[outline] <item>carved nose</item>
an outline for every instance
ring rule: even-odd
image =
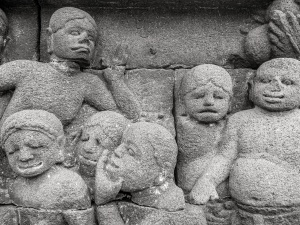
[[[204,102],[204,106],[210,106],[214,105],[214,101],[213,96],[209,95],[205,97]]]
[[[114,150],[114,154],[119,158],[121,158],[123,156],[124,152],[124,144],[121,144],[119,147]]]
[[[279,81],[278,80],[274,80],[271,82],[272,86],[272,91],[277,92],[277,91],[281,91],[281,86]]]
[[[26,162],[34,158],[34,157],[27,148],[22,148],[21,150],[20,148],[19,159],[20,161],[25,162]]]
[[[82,32],[80,36],[80,38],[79,42],[82,43],[89,44],[89,41],[87,32]]]

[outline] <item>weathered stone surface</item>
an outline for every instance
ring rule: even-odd
[[[92,64],[93,67],[100,67],[110,65],[111,58],[117,47],[121,44],[128,46],[129,56],[127,63],[127,68],[160,68],[175,67],[179,65],[185,65],[189,67],[205,63],[211,63],[219,65],[233,66],[228,62],[232,55],[236,55],[243,56],[243,51],[242,44],[244,36],[240,32],[240,28],[242,28],[249,18],[250,14],[248,10],[217,10],[209,9],[195,10],[179,13],[175,11],[159,10],[158,9],[152,10],[113,10],[97,8],[85,8],[96,20],[100,37],[96,52],[95,58]],[[48,25],[49,18],[55,9],[51,8],[42,8],[41,61],[49,61],[46,51],[46,29]]]
[[[133,203],[127,202],[119,202],[118,205],[121,215],[126,224],[131,225],[135,224],[138,225],[171,225],[169,224],[176,225],[206,225],[206,222],[202,207],[193,205],[187,204],[185,209],[181,211],[174,212],[170,212],[159,210],[153,208],[140,206]]]
[[[37,5],[35,0],[2,0],[0,4],[0,7],[3,6],[17,7],[24,6],[37,6]]]
[[[15,206],[10,205],[6,206],[2,205],[0,207],[0,224],[3,225],[19,225],[19,223],[16,208]]]
[[[232,78],[233,82],[233,98],[231,104],[231,112],[233,113],[250,108],[251,104],[248,98],[248,82],[250,78],[254,76],[255,70],[247,69],[230,69],[226,70],[228,71]],[[175,71],[175,91],[174,89],[175,97],[175,109],[176,115],[180,115],[184,110],[183,105],[179,102],[179,98],[178,94],[180,93],[179,90],[182,77],[188,73],[189,69],[179,69]]]
[[[125,76],[125,80],[129,88],[137,97],[141,105],[142,111],[142,115],[141,120],[148,122],[154,122],[159,124],[167,128],[171,133],[175,135],[174,119],[172,114],[173,104],[174,73],[173,70],[169,70],[159,69],[155,70],[145,69],[139,69],[127,71]]]
[[[248,1],[244,0],[224,0],[220,1],[216,0],[190,0],[186,1],[180,0],[162,0],[164,1],[156,0],[131,0],[127,1],[117,0],[103,0],[99,1],[93,0],[87,0],[83,1],[79,0],[65,0],[61,1],[55,0],[38,0],[39,4],[43,6],[53,6],[57,7],[68,6],[88,6],[92,7],[99,6],[110,6],[133,7],[142,7],[140,6],[147,7],[151,6],[154,7],[160,7],[165,5],[170,6],[182,7],[193,6],[200,7],[198,8],[205,7],[228,8],[240,8],[265,6],[272,0],[265,0],[261,1],[255,0]]]
[[[2,8],[6,14],[8,18],[9,26],[9,33],[8,35],[10,39],[7,44],[4,54],[4,58],[3,62],[11,61],[19,59],[38,60],[39,58],[38,45],[39,35],[38,9],[35,7],[30,7],[27,6],[23,7],[16,7]],[[1,4],[2,6],[1,1],[0,6],[1,8]]]

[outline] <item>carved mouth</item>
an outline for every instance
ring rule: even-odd
[[[200,113],[217,113],[217,111],[212,109],[204,109],[206,110],[201,110]]]
[[[71,50],[76,51],[78,53],[84,53],[89,54],[90,53],[90,49],[86,47],[73,47],[75,48],[71,48]]]
[[[264,98],[267,103],[280,103],[284,97],[284,95],[282,94],[263,94]]]
[[[40,167],[44,164],[41,162],[38,163],[30,165],[18,165],[18,168],[22,170],[30,169],[36,167]]]
[[[97,160],[92,160],[81,155],[79,157],[80,161],[84,163],[85,164],[92,165],[96,165],[97,164]]]

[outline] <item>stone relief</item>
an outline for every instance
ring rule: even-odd
[[[177,168],[178,184],[183,190],[187,196],[188,202],[192,204],[200,204],[198,196],[202,194],[200,186],[202,181],[198,181],[202,174],[210,164],[212,160],[219,151],[219,145],[227,123],[226,118],[230,110],[233,92],[232,90],[233,86],[231,78],[228,72],[224,69],[218,66],[206,64],[194,67],[194,68],[182,78],[179,93],[181,102],[184,107],[183,113],[177,117],[177,139],[179,150]],[[214,208],[218,208],[222,207],[221,202],[212,204],[206,209],[210,212],[207,213],[208,221],[221,224],[231,224],[231,220],[229,212],[226,216],[220,216],[220,213],[214,213]],[[219,188],[220,197],[226,206],[230,205],[226,199],[230,196],[227,189],[227,180]],[[217,191],[211,197],[211,201],[219,198]]]
[[[264,16],[258,16],[258,22],[263,24],[262,25],[250,31],[245,39],[245,43],[244,47],[247,58],[254,67],[258,66],[263,63],[273,58],[284,57],[299,58],[300,51],[299,48],[299,21],[300,8],[299,1],[295,0],[275,0],[268,7]]]
[[[54,115],[48,112],[40,110],[23,110],[12,115],[7,118],[1,129],[1,141],[2,145],[5,150],[10,166],[18,176],[9,188],[10,196],[13,202],[17,207],[18,221],[22,224],[50,224],[61,225],[68,224],[73,225],[94,224],[94,212],[89,198],[87,186],[82,178],[78,174],[59,165],[64,159],[63,153],[65,138],[61,121]]]
[[[166,66],[145,68],[134,68],[136,64],[126,65],[131,49],[125,40],[116,46],[114,54],[98,68],[94,62],[101,63],[101,34],[95,19],[87,12],[78,8],[66,7],[55,10],[51,17],[47,31],[47,50],[51,61],[46,63],[24,59],[8,62],[2,56],[8,41],[8,20],[4,12],[0,9],[0,50],[1,56],[0,77],[0,137],[1,141],[0,224],[7,225],[101,225],[172,225],[263,225],[300,224],[299,203],[299,130],[300,82],[299,71],[300,67],[299,56],[300,6],[298,0],[276,0],[271,3],[260,21],[262,25],[249,32],[243,46],[252,69],[259,66],[253,78],[242,69],[235,69],[235,75],[228,70],[231,66],[223,62],[220,53],[209,48],[204,54],[217,55],[218,63],[210,62],[196,66],[195,61],[188,65],[175,64]],[[248,86],[247,95],[253,106],[237,102],[236,87]],[[165,49],[155,48],[154,42],[150,45],[151,61]],[[175,76],[179,69],[186,70],[180,78]],[[208,28],[209,37],[214,33]],[[223,10],[219,17],[227,15]],[[36,1],[43,6],[43,1]]]

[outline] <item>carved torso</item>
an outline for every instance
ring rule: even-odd
[[[300,195],[299,191],[300,179],[300,175],[299,171],[300,167],[300,114],[299,110],[283,113],[266,113],[255,109],[240,112],[237,116],[240,118],[237,130],[238,156],[230,174],[230,188],[232,196],[239,202],[247,205],[260,206],[287,206],[300,204]]]

